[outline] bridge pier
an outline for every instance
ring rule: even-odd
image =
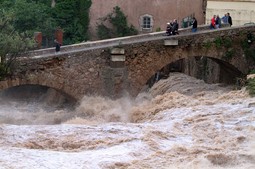
[[[121,96],[126,88],[128,87],[128,80],[127,82],[128,76],[128,72],[126,67],[125,66],[126,57],[125,54],[125,50],[122,48],[112,48],[110,52],[111,56],[110,61],[110,65],[103,70],[102,77],[103,78],[105,91],[107,92],[107,95],[115,98],[117,97],[121,97]]]

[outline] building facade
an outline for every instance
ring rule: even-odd
[[[223,14],[229,13],[232,18],[233,24],[233,26],[242,25],[243,25],[246,23],[251,23],[251,22],[255,23],[255,0],[207,0],[206,19],[206,23],[209,24],[211,19],[213,15],[218,15],[221,17],[225,15]]]
[[[108,1],[104,0],[92,0],[92,5],[90,9],[90,24],[89,29],[93,39],[96,35],[96,30],[97,26],[100,22],[100,18],[107,16],[108,14],[112,12],[115,6],[119,6],[123,12],[127,17],[128,23],[134,25],[137,30],[141,33],[145,33],[157,31],[161,30],[165,30],[166,23],[174,19],[178,20],[180,27],[184,27],[189,26],[189,20],[194,16],[198,19],[198,24],[204,24],[205,20],[206,0],[112,0]]]

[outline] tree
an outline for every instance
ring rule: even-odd
[[[44,42],[51,41],[53,44],[54,34],[55,30],[59,28],[63,29],[64,35],[64,44],[69,44],[78,43],[90,39],[87,33],[89,22],[89,9],[91,5],[92,1],[90,0],[0,0],[1,8],[6,10],[12,12],[14,16],[13,23],[14,29],[19,32],[26,32],[32,35],[36,32],[42,32],[44,38]],[[48,47],[48,43],[44,43],[45,46]]]
[[[64,43],[67,44],[77,43],[88,40],[89,39],[87,33],[89,22],[89,9],[92,3],[91,0],[71,0],[73,1],[67,0],[63,0],[58,2],[57,2],[53,12],[54,17],[56,20],[60,28],[61,27],[64,31]]]
[[[18,57],[21,52],[24,52],[34,47],[34,42],[31,37],[30,39],[26,32],[18,33],[20,32],[15,31],[13,24],[12,26],[14,14],[9,12],[9,13],[2,9],[0,11],[0,40],[1,38],[0,45],[0,56],[1,60],[0,65],[0,80],[1,80],[5,77],[11,74],[16,58]]]
[[[54,37],[53,37],[55,29],[56,29],[57,25],[55,19],[51,17],[51,8],[48,1],[48,4],[47,1],[43,3],[42,3],[38,1],[32,1],[30,2],[26,0],[17,0],[14,5],[12,9],[14,13],[14,28],[19,32],[28,32],[31,36],[36,32],[42,32],[44,39],[46,43],[43,45],[48,46],[48,41],[51,40],[53,41]]]
[[[138,32],[133,25],[128,26],[127,17],[121,10],[120,7],[117,6],[113,8],[113,12],[109,14],[105,17],[101,19],[101,23],[97,25],[97,33],[99,38],[101,39],[117,37],[120,37],[134,35],[138,34]],[[104,22],[108,22],[107,21],[113,26],[110,28],[107,27],[104,23]]]

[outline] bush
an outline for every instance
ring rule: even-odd
[[[251,96],[255,96],[255,78],[251,79],[249,79],[247,84],[247,88],[249,92],[249,93]]]
[[[122,11],[121,11],[120,7],[117,6],[113,8],[113,12],[109,14],[105,17],[101,19],[101,23],[97,25],[97,34],[100,39],[112,38],[117,37],[122,37],[127,36],[134,35],[138,34],[138,32],[133,25],[128,26],[127,19],[127,15],[126,17]],[[112,25],[111,28],[106,27],[104,23],[104,22],[108,22],[107,21]]]

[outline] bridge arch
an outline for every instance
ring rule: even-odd
[[[152,75],[146,83],[147,87],[152,87],[154,83],[161,79],[168,78],[170,72],[180,72],[196,78],[199,79],[203,80],[207,83],[218,83],[231,84],[235,84],[238,78],[244,77],[244,74],[235,67],[227,62],[225,61],[209,57],[203,56],[195,56],[194,58],[190,57],[187,59],[180,59],[174,62],[167,64]]]
[[[0,91],[0,96],[4,98],[21,100],[25,101],[26,100],[30,100],[37,101],[38,102],[43,100],[48,103],[52,105],[55,104],[59,104],[59,106],[64,106],[70,108],[74,108],[77,102],[76,98],[62,91],[57,88],[50,87],[46,85],[39,84],[33,83],[27,83],[23,84],[11,83],[9,80],[9,85],[4,87],[7,87]]]
[[[130,60],[128,65],[130,70],[129,73],[130,81],[132,81],[132,89],[137,89],[136,94],[147,84],[149,79],[153,78],[157,72],[162,71],[163,68],[172,63],[182,60],[187,61],[193,58],[205,58],[209,59],[218,64],[219,70],[222,75],[215,75],[219,77],[217,83],[235,83],[236,78],[243,77],[246,72],[247,71],[241,68],[244,67],[245,61],[239,63],[234,60],[233,62],[226,60],[225,56],[225,52],[227,52],[227,49],[223,50],[219,53],[217,51],[213,46],[213,48],[204,52],[202,50],[198,52],[189,52],[195,49],[191,49],[182,48],[177,50],[171,51],[171,48],[167,48],[159,52],[154,53],[151,49],[151,54],[147,55],[138,55],[134,60]],[[182,69],[181,72],[194,76],[186,70]],[[239,58],[238,54],[237,56],[232,57]],[[186,66],[182,63],[184,68]],[[159,55],[155,53],[160,53]]]

